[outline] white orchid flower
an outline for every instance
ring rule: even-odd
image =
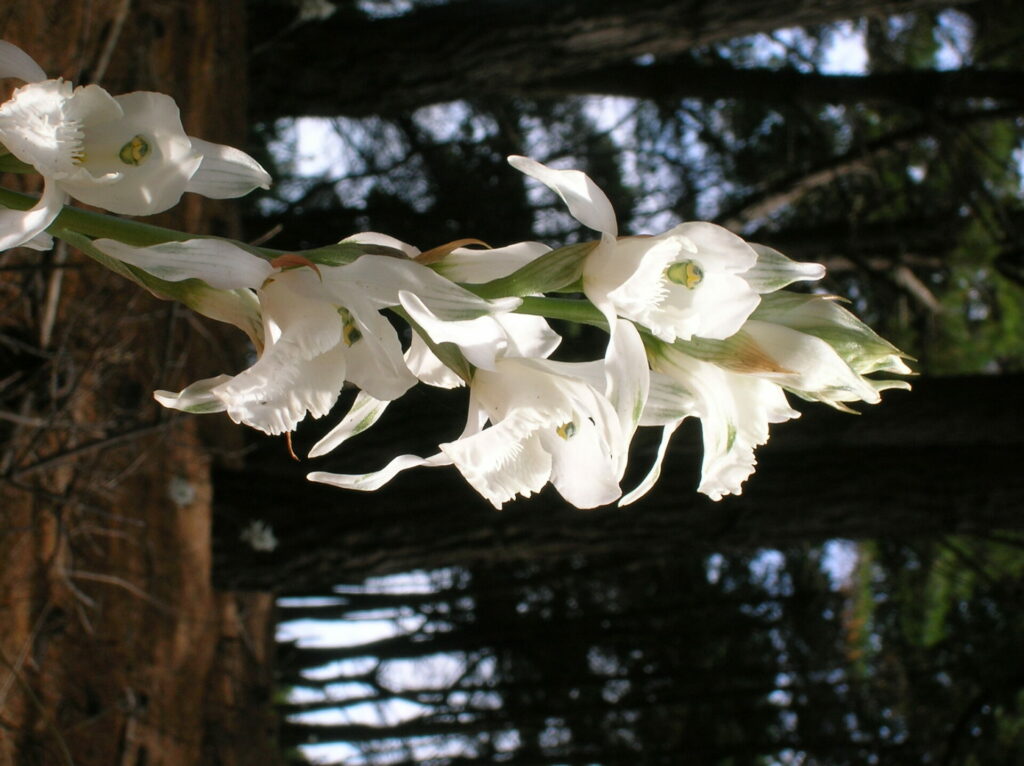
[[[271,434],[293,430],[307,413],[318,419],[332,408],[346,380],[351,381],[373,400],[388,401],[400,396],[417,381],[404,363],[399,335],[380,311],[400,304],[444,341],[463,331],[450,329],[517,307],[518,299],[486,302],[410,259],[366,255],[344,266],[316,266],[300,258],[282,259],[279,268],[225,240],[198,239],[143,248],[132,247],[114,240],[100,239],[92,244],[107,255],[169,282],[196,279],[217,290],[253,290],[258,298],[262,320],[263,347],[256,364],[241,373],[198,381],[179,393],[156,391],[156,399],[166,406],[193,412],[226,411],[232,419]],[[493,365],[495,352],[483,348],[503,336],[496,322],[493,327],[474,325],[483,340],[473,357],[483,365]],[[358,241],[379,241],[379,234]]]
[[[658,480],[670,437],[686,417],[693,416],[701,420],[704,451],[701,478],[698,491],[717,501],[727,494],[741,494],[743,482],[753,473],[756,462],[754,449],[768,441],[769,425],[798,417],[800,413],[789,406],[782,388],[769,380],[733,372],[689,356],[668,345],[661,345],[653,358],[652,386],[640,425],[664,427],[662,441],[652,470],[640,485],[623,498],[619,505],[631,503],[646,494]]]
[[[567,501],[582,509],[611,503],[622,494],[618,484],[625,469],[629,445],[647,395],[648,371],[640,336],[630,322],[619,323],[605,360],[586,363],[565,363],[543,359],[499,358],[493,370],[477,369],[470,387],[469,414],[464,432],[457,440],[440,445],[440,453],[428,458],[400,455],[382,470],[369,474],[346,475],[315,471],[307,476],[311,480],[345,488],[369,491],[378,489],[401,471],[418,466],[455,465],[471,485],[496,508],[517,496],[529,497],[550,482]],[[367,406],[367,414],[373,417],[372,406]]]
[[[603,192],[582,171],[553,169],[526,157],[513,156],[508,159],[513,167],[547,185],[567,203],[570,212],[579,222],[601,234],[601,242],[588,257],[583,267],[583,291],[613,325],[617,316],[628,318],[648,328],[655,336],[667,342],[694,336],[723,339],[737,331],[759,302],[758,291],[744,278],[756,265],[759,255],[741,238],[716,225],[703,222],[684,223],[659,236],[617,238],[618,226],[613,207]]]
[[[236,149],[191,138],[185,134],[175,101],[162,93],[137,92],[115,97],[96,84],[76,87],[61,79],[45,79],[45,74],[21,49],[0,40],[0,78],[12,77],[26,81],[0,108],[0,142],[16,158],[34,167],[44,178],[44,191],[38,203],[28,211],[0,210],[0,250],[28,243],[40,247],[49,243],[42,231],[54,221],[69,195],[86,203],[124,215],[146,215],[160,212],[174,206],[186,190],[217,198],[238,196],[258,187],[268,188],[271,177],[254,159]]]
[[[431,267],[437,272],[451,281],[466,284],[481,284],[506,276],[551,251],[548,246],[535,242],[520,242],[503,248],[489,249],[457,248]],[[493,316],[504,335],[494,347],[500,357],[546,358],[556,349],[561,340],[543,317],[510,313],[503,313]],[[464,381],[437,358],[419,335],[415,334],[405,356],[409,368],[425,384],[443,388],[454,388],[463,385]]]
[[[911,388],[905,380],[868,378],[877,371],[910,374],[903,354],[827,296],[779,292],[769,295],[737,334],[724,341],[677,342],[673,345],[652,343],[650,355],[655,372],[641,425],[664,425],[662,444],[650,475],[621,502],[631,502],[646,493],[657,480],[669,437],[687,415],[701,418],[704,444],[704,458],[700,491],[717,500],[726,494],[740,494],[740,485],[755,470],[754,448],[768,441],[768,425],[799,416],[787,403],[785,392],[851,412],[847,402],[879,403],[882,390]]]

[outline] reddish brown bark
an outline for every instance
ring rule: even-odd
[[[170,388],[209,370],[220,351],[210,330],[198,334],[184,315],[74,253],[9,251],[0,256],[0,579],[0,762],[89,765],[275,764],[273,721],[268,712],[273,602],[267,595],[216,593],[210,585],[210,485],[208,452],[199,443],[195,421],[168,418],[150,399],[155,382]],[[98,81],[115,93],[136,89],[164,90],[177,98],[188,133],[236,145],[244,136],[244,21],[242,0],[197,0],[191,3],[42,0],[8,5],[0,14],[0,36],[25,48],[48,72],[81,82]],[[238,225],[234,204],[210,203],[187,196],[182,205],[160,218],[162,223],[199,232],[233,233]]]

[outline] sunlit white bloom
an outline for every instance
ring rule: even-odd
[[[507,276],[549,252],[550,248],[538,242],[521,242],[503,248],[491,249],[457,248],[431,267],[437,272],[452,281],[467,284],[480,284]],[[498,357],[546,358],[556,349],[561,340],[543,317],[502,312],[494,317],[504,334],[497,347]],[[435,355],[420,336],[415,333],[406,355],[407,365],[422,382],[442,388],[453,388],[463,385],[464,381]]]
[[[833,296],[779,292],[766,296],[752,316],[754,320],[779,325],[825,341],[849,366],[857,375],[864,376],[877,372],[889,372],[904,375],[913,373],[903,360],[909,357],[877,334],[848,310]],[[871,384],[887,386],[895,382],[903,386],[899,381],[875,380]]]
[[[562,341],[543,317],[501,311],[466,322],[449,322],[447,330],[443,325],[423,325],[423,307],[409,314],[428,333],[431,343],[446,342],[455,344],[468,360],[484,361],[483,368],[493,370],[498,359],[509,357],[546,359]],[[456,249],[444,259],[445,269],[438,263],[432,268],[447,278],[470,284],[477,284],[503,277],[550,250],[540,243],[519,243],[508,247],[494,250]],[[361,391],[356,397],[348,414],[310,449],[309,457],[323,456],[376,423],[387,408],[389,402],[376,399]],[[465,385],[463,378],[440,359],[418,332],[414,332],[404,356],[407,367],[421,382],[437,387],[451,389]],[[362,244],[382,244],[402,251],[411,258],[420,254],[415,248],[379,234],[357,236]],[[415,296],[405,296],[404,307],[411,308],[421,303]],[[480,350],[485,350],[488,355],[481,360]]]
[[[48,79],[22,50],[0,40],[0,77],[12,77],[28,81],[0,106],[0,144],[21,161],[34,167],[44,178],[44,191],[38,204],[28,211],[0,210],[0,250],[30,242],[39,247],[47,242],[36,239],[52,223],[69,195],[81,201],[124,215],[149,215],[173,207],[187,190],[218,198],[237,196],[270,184],[269,174],[250,157],[239,150],[191,138],[185,134],[175,101],[162,93],[137,92],[115,97],[96,84],[76,87],[61,79]]]
[[[155,396],[163,405],[192,412],[226,411],[232,419],[271,434],[291,431],[304,416],[321,417],[332,408],[346,379],[376,400],[392,400],[417,382],[405,364],[398,335],[380,310],[401,304],[430,327],[467,322],[515,307],[519,301],[486,302],[411,260],[366,255],[345,266],[317,266],[287,259],[279,268],[226,241],[206,238],[139,249],[110,239],[93,243],[98,250],[169,282],[196,278],[219,290],[253,289],[260,303],[263,346],[256,364],[235,376],[223,375],[195,382],[179,393],[159,391]],[[481,351],[478,361],[493,365],[493,357]],[[500,327],[483,328],[499,339]]]
[[[659,236],[618,238],[618,224],[610,201],[589,177],[577,170],[555,170],[526,157],[514,156],[508,160],[517,169],[549,186],[568,204],[570,214],[586,226],[601,233],[601,242],[588,257],[583,268],[583,291],[613,324],[617,315],[636,321],[666,343],[695,336],[722,340],[736,332],[759,303],[757,280],[758,253],[748,243],[721,227],[705,222],[684,223]],[[791,280],[821,277],[823,271],[819,265],[809,268],[793,264]]]
[[[550,482],[567,501],[582,509],[610,503],[620,496],[619,482],[625,469],[629,446],[647,395],[648,371],[640,336],[630,323],[619,323],[605,360],[588,363],[565,363],[541,359],[499,358],[493,370],[476,370],[470,389],[469,413],[465,430],[457,440],[440,445],[441,452],[427,459],[403,454],[379,472],[361,475],[343,475],[317,471],[308,475],[311,480],[351,489],[376,490],[405,468],[454,464],[473,487],[497,508],[517,496],[529,497]]]
[[[691,357],[667,345],[662,345],[652,361],[655,371],[650,394],[641,425],[659,425],[664,427],[662,442],[653,469],[639,486],[622,499],[621,504],[633,502],[650,490],[659,477],[669,438],[687,416],[700,418],[703,438],[703,459],[699,491],[717,501],[727,494],[741,494],[743,482],[753,473],[756,462],[754,449],[768,441],[770,424],[782,422],[800,415],[788,405],[783,389],[774,383],[756,376],[739,374]]]
[[[904,355],[827,296],[786,293],[769,294],[740,331],[725,341],[678,342],[673,345],[652,343],[650,358],[655,372],[641,425],[664,425],[663,441],[651,473],[623,502],[631,502],[646,493],[657,480],[669,437],[686,416],[697,416],[701,421],[705,448],[700,491],[717,500],[726,494],[740,494],[742,483],[755,469],[754,448],[768,441],[768,425],[799,416],[787,403],[785,392],[851,412],[848,402],[879,403],[881,390],[911,388],[905,380],[868,378],[874,372],[911,373],[903,359]]]

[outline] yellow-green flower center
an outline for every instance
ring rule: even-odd
[[[342,319],[343,324],[342,331],[342,339],[346,347],[350,347],[362,338],[362,334],[355,322],[350,312],[345,307],[339,307],[338,312]]]
[[[704,275],[703,269],[695,261],[683,261],[674,263],[667,268],[665,273],[667,278],[672,282],[683,286],[689,289],[694,289],[702,282]]]
[[[118,154],[120,160],[125,164],[133,166],[139,166],[146,158],[150,152],[150,145],[146,139],[141,135],[136,135],[122,146]]]
[[[576,431],[575,422],[570,420],[556,428],[556,432],[558,436],[567,441],[575,435]]]

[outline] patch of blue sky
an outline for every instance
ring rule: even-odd
[[[942,70],[958,69],[971,64],[970,52],[973,46],[974,34],[973,22],[965,13],[955,10],[945,10],[938,15],[937,38],[939,49],[936,56],[936,68]]]
[[[443,690],[450,687],[467,673],[467,661],[464,654],[443,652],[432,655],[406,660],[388,660],[378,679],[390,690],[396,692],[427,689]]]
[[[276,637],[279,642],[297,641],[300,647],[320,648],[331,647],[354,647],[380,640],[414,632],[422,625],[426,618],[410,616],[396,615],[385,618],[365,618],[347,619],[343,621],[333,620],[302,619],[289,621],[279,624]]]
[[[864,74],[867,70],[868,56],[865,44],[865,32],[863,24],[859,22],[844,21],[834,25],[828,44],[825,49],[819,71],[824,74]]]
[[[473,757],[479,753],[479,746],[472,735],[452,736],[442,741],[432,737],[419,737],[383,739],[373,742],[372,749],[349,745],[312,745],[299,747],[304,756],[314,764],[343,764],[347,766],[361,766],[393,762],[408,762],[412,760],[425,763],[444,763],[449,759]],[[510,752],[519,746],[518,733],[510,732],[506,735],[498,734],[493,741],[493,749],[499,752]]]
[[[340,705],[336,707],[296,714],[288,717],[293,722],[314,725],[342,725],[355,724],[385,728],[397,725],[423,717],[434,710],[429,706],[418,704],[405,699],[389,698],[386,703],[367,701],[351,704]]]

